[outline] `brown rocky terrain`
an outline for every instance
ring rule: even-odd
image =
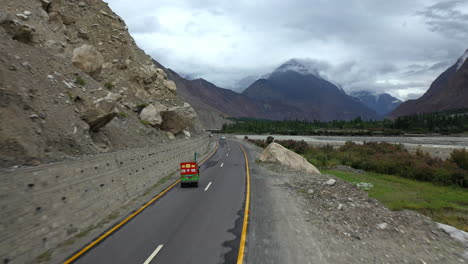
[[[454,65],[442,73],[431,85],[427,92],[421,97],[415,100],[409,100],[403,103],[389,115],[390,117],[395,118],[399,116],[411,115],[412,114],[436,112],[468,108],[468,60],[462,60],[466,58],[460,58],[460,60]]]
[[[0,168],[21,165],[36,165],[77,156],[145,146],[174,138],[174,134],[185,137],[202,132],[194,110],[178,96],[174,82],[169,80],[165,71],[155,66],[151,58],[136,46],[135,42],[128,32],[125,22],[110,9],[106,3],[100,0],[69,1],[55,0],[2,0],[0,12],[0,109]]]

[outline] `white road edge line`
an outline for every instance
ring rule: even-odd
[[[221,163],[220,168],[222,168],[224,164],[225,163]]]
[[[149,264],[154,258],[162,248],[165,245],[161,244],[155,249],[155,250],[144,263],[145,264]]]
[[[212,182],[209,182],[209,183],[204,190],[205,191],[207,191],[210,186],[211,186]]]

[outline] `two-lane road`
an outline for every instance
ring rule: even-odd
[[[113,233],[100,243],[83,253],[74,263],[87,264],[119,263],[126,264],[172,263],[183,264],[237,263],[240,240],[243,226],[246,195],[246,161],[239,144],[235,142],[222,140],[213,156],[201,165],[199,188],[181,188],[179,183],[134,218]]]

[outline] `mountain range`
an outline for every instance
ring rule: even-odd
[[[283,64],[271,73],[266,74],[254,82],[241,93],[218,87],[204,79],[188,80],[182,77],[173,71],[169,70],[169,77],[177,84],[179,96],[190,103],[199,114],[202,124],[207,128],[218,128],[225,122],[227,117],[244,117],[277,120],[348,120],[358,117],[365,119],[381,119],[382,117],[358,99],[348,95],[339,87],[319,75],[317,71],[306,66],[296,59],[292,59]]]
[[[355,91],[350,93],[350,95],[358,99],[365,105],[370,108],[374,110],[381,116],[385,117],[399,106],[403,102],[387,93],[376,94],[376,93],[369,91],[362,90],[360,91]]]
[[[409,100],[403,103],[389,115],[394,119],[395,117],[421,113],[437,112],[451,110],[468,108],[468,65],[467,61],[468,55],[468,49],[463,56],[458,59],[456,63],[445,71],[437,78],[435,80],[425,94],[421,97],[415,100]]]
[[[430,88],[421,98],[404,102],[386,93],[379,94],[369,91],[362,90],[353,92],[348,95],[340,86],[321,76],[319,72],[301,59],[292,59],[281,65],[272,72],[266,74],[254,81],[252,76],[246,77],[244,83],[252,83],[242,92],[236,92],[232,90],[221,88],[203,79],[187,80],[171,70],[167,71],[169,76],[177,85],[180,96],[191,104],[197,112],[205,128],[215,129],[221,127],[223,123],[230,122],[227,118],[232,117],[243,117],[276,120],[349,120],[360,117],[366,120],[377,120],[386,117],[394,118],[399,116],[413,114],[464,108],[468,108],[468,65],[465,60],[468,56],[468,51],[457,62],[438,77],[432,84]],[[239,86],[238,91],[243,90]]]

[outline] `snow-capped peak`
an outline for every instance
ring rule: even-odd
[[[322,78],[321,77],[318,71],[314,66],[316,66],[314,62],[312,61],[305,60],[301,59],[291,59],[276,69],[275,72],[282,72],[293,71],[303,75],[313,75],[317,77]]]
[[[462,57],[458,59],[457,64],[457,71],[461,68],[467,59],[468,57],[468,49],[467,49]]]

